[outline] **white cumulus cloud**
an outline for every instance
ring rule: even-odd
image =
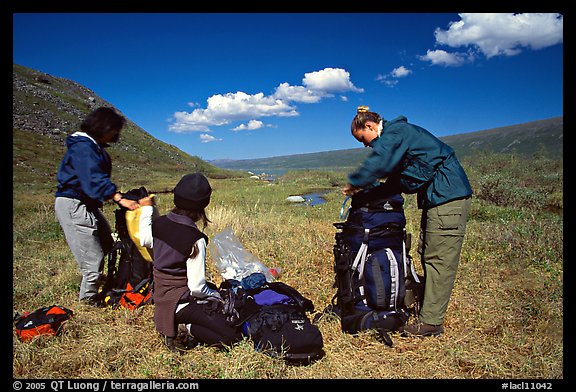
[[[255,117],[278,116],[282,117],[299,115],[295,109],[286,102],[276,98],[259,93],[251,95],[243,92],[238,92],[234,93],[220,94],[209,97],[207,101],[207,109],[198,108],[190,112],[178,112],[174,113],[174,123],[169,126],[169,130],[178,133],[183,133],[196,131],[209,132],[211,126],[215,126],[226,125],[233,121],[240,121]]]
[[[412,71],[404,66],[400,66],[394,69],[386,75],[381,74],[377,75],[376,80],[383,83],[389,87],[393,87],[398,84],[398,78],[406,77],[412,73]]]
[[[292,103],[318,103],[324,98],[333,97],[334,93],[351,92],[363,92],[363,89],[357,87],[350,81],[350,75],[346,70],[338,68],[325,68],[325,69],[305,74],[302,80],[303,86],[293,86],[286,82],[281,83],[275,90],[273,94],[268,96],[263,93],[249,94],[240,91],[233,93],[217,94],[207,98],[207,108],[197,108],[190,112],[183,111],[175,112],[168,129],[173,132],[182,133],[198,131],[203,132],[210,132],[210,127],[224,125],[237,121],[253,120],[264,117],[287,117],[299,115]],[[238,128],[251,126],[249,121],[248,125],[242,124],[235,128],[246,129],[249,128]]]
[[[407,76],[412,73],[412,71],[403,66],[401,66],[392,70],[391,75],[392,77],[397,78],[403,77]]]
[[[350,80],[350,74],[346,70],[338,68],[326,68],[322,70],[314,72],[306,73],[302,81],[305,86],[312,90],[328,93],[337,92],[353,91],[354,92],[363,92],[363,89],[356,87]]]
[[[459,13],[461,20],[450,23],[448,30],[436,29],[435,36],[437,43],[455,48],[465,46],[470,46],[483,54],[488,58],[501,55],[508,56],[516,55],[526,48],[535,50],[558,44],[563,42],[563,15],[554,13]]]
[[[452,66],[458,66],[462,65],[467,62],[473,60],[473,55],[464,53],[456,52],[447,52],[444,50],[439,49],[435,50],[427,50],[426,55],[418,56],[421,60],[426,61],[430,61],[433,65]]]
[[[307,88],[303,86],[292,86],[288,83],[282,83],[277,87],[273,96],[281,100],[306,103],[316,103],[320,101],[325,94],[321,92],[315,91]]]
[[[232,128],[233,131],[252,130],[258,129],[263,127],[264,125],[265,124],[261,121],[257,120],[251,120],[246,124],[240,124],[239,126]]]
[[[202,143],[207,143],[212,142],[221,141],[224,139],[220,139],[205,133],[204,134],[200,134],[200,136],[199,137]]]

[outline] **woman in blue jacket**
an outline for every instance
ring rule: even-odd
[[[389,121],[384,120],[378,113],[370,112],[368,107],[361,105],[351,124],[352,135],[367,147],[371,147],[372,151],[359,168],[348,176],[349,183],[343,188],[343,194],[350,195],[385,178],[397,186],[400,192],[408,194],[417,193],[417,205],[422,211],[418,248],[424,272],[425,285],[423,302],[417,322],[403,328],[403,333],[420,336],[435,336],[443,333],[443,322],[453,288],[466,228],[466,224],[471,201],[472,189],[465,172],[455,155],[453,149],[441,141],[424,128],[408,123],[406,117],[401,116]]]
[[[110,226],[100,210],[105,200],[111,199],[120,205],[132,210],[138,208],[137,202],[125,199],[111,180],[111,172],[112,166],[110,157],[104,148],[119,140],[119,134],[125,123],[125,118],[111,108],[101,106],[86,116],[80,126],[80,130],[66,137],[67,150],[59,166],[57,174],[57,189],[55,195],[55,214],[64,232],[66,240],[76,260],[82,275],[79,296],[80,300],[91,305],[99,305],[97,297],[105,256],[110,250],[112,243]]]

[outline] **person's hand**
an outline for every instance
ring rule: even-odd
[[[347,185],[342,188],[342,193],[345,195],[349,196],[353,195],[359,191],[362,188],[356,187],[350,184],[345,184]]]
[[[138,204],[141,206],[155,206],[154,195],[150,195],[148,196],[147,196],[138,200]]]
[[[139,208],[141,206],[140,205],[137,201],[124,198],[122,198],[118,203],[120,206],[126,208],[130,210],[135,210]]]
[[[224,300],[221,297],[218,292],[216,292],[209,295],[200,299],[196,299],[196,303],[201,304],[208,304],[213,306],[216,307],[220,304],[224,304]]]
[[[216,302],[220,303],[224,303],[224,301],[219,294],[217,292],[218,296],[214,295],[209,296],[205,298],[208,301]]]

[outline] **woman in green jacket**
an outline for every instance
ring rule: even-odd
[[[455,155],[453,149],[441,141],[424,128],[408,123],[406,117],[401,116],[389,121],[384,120],[378,113],[372,112],[365,106],[360,106],[351,124],[352,135],[367,147],[371,147],[372,151],[359,168],[348,176],[349,183],[342,189],[344,194],[351,195],[363,188],[370,187],[379,180],[385,178],[398,186],[400,192],[408,194],[417,193],[417,205],[422,211],[418,248],[424,272],[425,285],[423,302],[417,322],[402,328],[405,334],[421,336],[435,336],[443,333],[443,322],[453,288],[466,228],[466,224],[471,201],[472,190],[466,174]]]

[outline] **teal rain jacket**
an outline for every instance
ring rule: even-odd
[[[392,120],[383,122],[382,134],[370,143],[372,151],[359,168],[348,176],[349,183],[354,186],[363,188],[375,183],[380,179],[386,178],[390,181],[397,181],[400,192],[408,194],[417,193],[418,208],[430,208],[457,199],[469,197],[473,192],[466,174],[455,155],[454,150],[423,128],[409,123],[405,116],[400,116]]]

